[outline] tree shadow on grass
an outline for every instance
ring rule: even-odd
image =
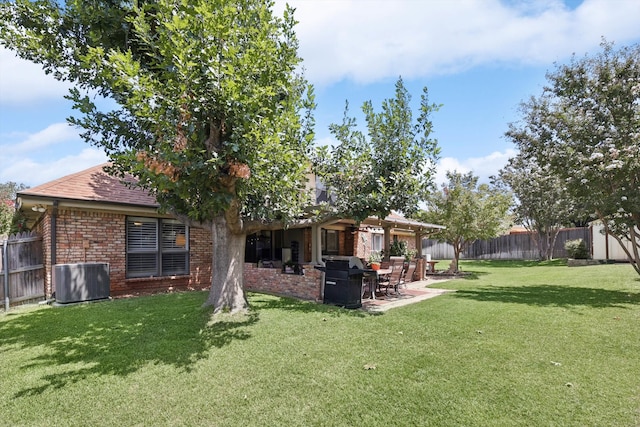
[[[251,339],[251,325],[258,322],[262,310],[278,309],[308,313],[319,312],[331,316],[367,316],[364,312],[287,298],[256,294],[250,294],[251,309],[245,314],[212,316],[212,309],[201,307],[207,296],[201,291],[130,298],[114,301],[55,308],[44,308],[29,312],[9,312],[0,324],[0,353],[18,348],[25,356],[26,363],[19,367],[26,372],[55,367],[56,373],[41,376],[41,385],[24,389],[16,393],[15,397],[38,395],[50,389],[58,389],[97,375],[126,376],[150,364],[162,364],[171,365],[188,372],[197,361],[206,358],[212,348],[221,348],[234,341]]]
[[[453,295],[457,298],[471,299],[479,301],[513,303],[524,304],[536,306],[555,306],[559,307],[586,306],[597,308],[604,308],[613,307],[626,308],[630,305],[640,305],[640,293],[636,292],[610,290],[594,288],[578,287],[569,287],[553,285],[536,285],[532,286],[502,287],[495,286],[469,290],[458,290]]]
[[[26,313],[9,313],[4,321],[0,322],[0,348],[19,348],[26,356],[28,362],[19,368],[26,371],[56,366],[56,373],[42,376],[43,385],[18,391],[16,397],[36,395],[52,388],[60,388],[92,376],[101,375],[126,376],[149,364],[167,364],[189,371],[195,362],[207,356],[210,349],[223,347],[233,341],[250,339],[250,326],[258,321],[258,313],[239,316],[222,316],[211,319],[212,309],[201,308],[206,297],[201,293],[191,292],[182,294],[160,295],[60,308],[42,309]]]

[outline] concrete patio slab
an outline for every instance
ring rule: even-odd
[[[362,303],[362,309],[369,312],[383,312],[393,308],[415,303],[441,295],[445,293],[455,292],[455,290],[440,289],[433,286],[450,279],[437,280],[431,279],[408,283],[406,288],[401,288],[399,296],[392,292],[388,295],[379,296],[375,299],[363,298]]]

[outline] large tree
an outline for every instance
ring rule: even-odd
[[[538,250],[540,259],[552,260],[554,246],[560,230],[565,226],[573,225],[575,218],[580,216],[580,207],[568,193],[559,177],[550,171],[548,165],[541,165],[533,158],[527,157],[526,153],[521,152],[509,159],[508,163],[499,173],[499,182],[505,183],[512,191],[517,201],[513,211],[515,215],[514,219],[532,233],[532,238]]]
[[[247,305],[242,279],[245,235],[260,229],[277,229],[301,221],[300,213],[308,215],[310,199],[305,192],[306,174],[313,170],[324,179],[337,203],[315,212],[321,216],[363,219],[372,214],[384,217],[393,209],[413,212],[430,184],[438,151],[435,141],[429,139],[432,125],[428,115],[438,107],[428,104],[425,88],[418,119],[413,122],[409,96],[400,79],[396,86],[396,97],[383,103],[383,111],[377,114],[369,102],[363,106],[369,131],[369,139],[354,129],[352,118],[330,128],[340,143],[337,147],[320,149],[317,156],[311,156],[313,95],[299,71],[300,67],[292,11],[287,8],[282,19],[272,16],[272,2],[259,0],[177,1],[164,0],[146,5],[105,1],[68,1],[63,9],[56,1],[20,1],[1,4],[0,41],[26,58],[42,64],[46,71],[75,84],[69,97],[82,115],[69,121],[85,130],[82,137],[88,142],[104,148],[113,162],[112,174],[133,174],[139,183],[155,194],[162,207],[187,222],[211,229],[214,246],[212,287],[207,303],[214,306],[215,311],[244,309]],[[100,109],[94,100],[96,93],[111,100],[117,106],[112,110]],[[363,185],[353,187],[341,185],[347,174],[350,181],[357,180]]]
[[[371,101],[363,102],[362,109],[366,123],[366,132],[360,129],[356,119],[350,116],[347,101],[342,123],[330,125],[330,131],[339,143],[332,147],[326,146],[318,148],[316,162],[316,171],[326,186],[329,193],[335,196],[327,211],[339,216],[347,216],[359,221],[371,216],[385,217],[394,209],[409,215],[417,211],[420,202],[424,200],[433,186],[434,170],[439,152],[436,140],[431,137],[433,126],[430,115],[440,107],[429,102],[427,88],[423,88],[417,117],[412,116],[411,97],[400,77],[395,84],[395,96],[383,100],[380,111],[376,111]]]
[[[69,121],[85,130],[82,135],[87,142],[104,148],[112,161],[114,174],[132,173],[140,184],[155,194],[162,207],[188,222],[210,229],[213,240],[212,286],[207,302],[217,312],[242,310],[248,306],[243,287],[243,260],[246,235],[260,229],[277,228],[296,218],[309,199],[304,191],[312,133],[312,93],[299,71],[302,62],[297,53],[298,44],[294,31],[293,11],[287,7],[283,17],[274,17],[272,0],[161,0],[153,2],[137,2],[68,0],[64,5],[55,0],[20,0],[2,3],[0,10],[0,42],[22,57],[41,64],[46,72],[74,84],[69,97],[81,115]],[[107,98],[112,109],[97,106],[97,95]]]
[[[451,244],[454,251],[454,257],[449,268],[450,272],[455,273],[459,271],[459,259],[464,250],[477,240],[488,239],[495,237],[508,228],[511,219],[509,209],[512,203],[512,196],[510,192],[499,186],[484,183],[478,184],[479,178],[471,172],[465,174],[448,171],[446,175],[449,182],[442,184],[441,190],[433,193],[427,200],[427,206],[425,210],[417,214],[418,219],[433,223],[445,225],[446,229],[440,231],[434,236],[437,240]]]
[[[523,105],[522,119],[511,126],[508,135],[520,149],[560,178],[570,195],[581,204],[596,218],[602,221],[608,233],[620,242],[635,270],[640,274],[640,159],[640,44],[615,49],[611,43],[603,42],[601,52],[581,58],[574,57],[568,64],[559,66],[547,75],[548,85],[539,97],[532,98]],[[629,250],[624,243],[631,242]],[[537,137],[542,131],[544,138]]]

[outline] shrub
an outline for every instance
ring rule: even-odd
[[[390,252],[390,256],[405,256],[407,251],[407,242],[402,240],[396,240],[391,243]]]
[[[568,254],[569,258],[578,259],[589,259],[589,253],[586,246],[585,242],[581,239],[577,239],[573,240],[566,241],[564,247]]]

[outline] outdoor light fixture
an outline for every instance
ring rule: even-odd
[[[43,205],[35,205],[31,208],[33,212],[38,212],[42,213],[45,212],[46,209],[45,208]]]

